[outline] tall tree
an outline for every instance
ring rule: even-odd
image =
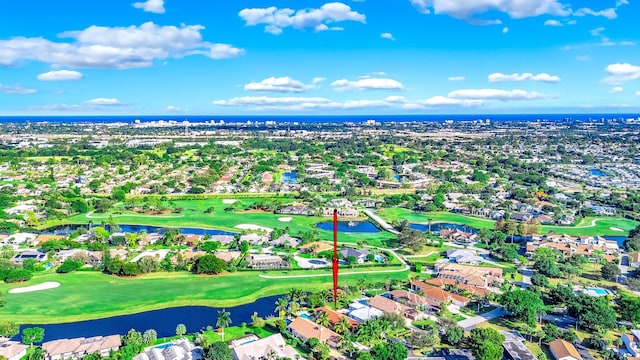
[[[25,328],[22,332],[22,343],[27,344],[32,347],[34,343],[39,343],[43,341],[44,337],[44,329],[40,327],[34,327],[30,328]]]
[[[224,329],[229,326],[232,322],[231,317],[231,313],[227,311],[224,309],[218,311],[218,318],[216,322],[216,326],[222,329],[222,340],[224,343]]]

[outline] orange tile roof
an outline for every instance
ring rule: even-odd
[[[393,313],[404,314],[412,310],[411,308],[396,301],[392,300],[380,295],[378,295],[370,299],[369,304],[370,306],[378,309],[384,312]]]
[[[576,348],[570,343],[562,339],[558,339],[549,343],[549,347],[553,355],[558,359],[564,358],[569,356],[579,360],[583,360]]]
[[[315,308],[315,313],[323,312],[323,311],[327,313],[329,320],[335,326],[342,318],[346,318],[348,320],[352,327],[356,327],[360,324],[359,322],[326,306],[325,307]]]
[[[329,339],[333,337],[339,337],[339,335],[331,330],[327,328],[309,320],[301,317],[298,317],[290,323],[288,327],[293,330],[298,334],[303,337],[307,339],[316,338],[321,342],[325,342]]]

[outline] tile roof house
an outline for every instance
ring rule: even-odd
[[[376,308],[386,313],[393,313],[398,314],[406,318],[414,320],[421,318],[421,314],[416,310],[408,306],[395,301],[381,295],[377,295],[370,300],[369,305],[374,308]]]
[[[348,312],[349,317],[361,323],[366,321],[372,319],[382,316],[384,312],[380,310],[367,305],[365,305],[359,302],[354,302],[349,305],[349,314]]]
[[[283,247],[294,248],[298,246],[300,244],[301,240],[297,238],[292,237],[288,234],[284,234],[277,239],[270,241],[269,244],[271,246]]]
[[[417,291],[422,291],[425,298],[432,300],[440,304],[443,302],[450,302],[453,304],[460,306],[466,306],[470,302],[469,298],[455,294],[449,292],[431,285],[425,283],[421,281],[412,281],[411,286],[412,290]]]
[[[472,250],[460,249],[449,249],[446,253],[448,259],[454,261],[459,264],[479,264],[483,262],[485,258],[478,256],[477,252]]]
[[[88,338],[60,339],[43,343],[42,347],[45,351],[44,360],[61,360],[71,358],[81,358],[89,354],[98,353],[102,357],[108,356],[111,350],[118,351],[121,345],[121,340],[119,335],[113,335],[109,336],[99,336]]]
[[[287,328],[294,336],[306,341],[312,338],[318,339],[321,343],[325,343],[334,348],[338,346],[339,340],[339,335],[331,330],[312,321],[301,317],[298,317],[289,324]]]
[[[370,251],[366,250],[359,250],[347,247],[340,250],[339,252],[344,259],[348,258],[348,257],[352,256],[356,258],[357,263],[363,263],[368,260],[367,259],[367,258],[370,253]]]
[[[558,339],[549,343],[549,348],[555,360],[583,360],[581,356],[575,347],[570,343],[562,339]]]
[[[640,330],[632,330],[628,333],[622,334],[621,338],[627,350],[632,356],[636,357],[640,357]]]
[[[300,358],[300,356],[293,347],[286,344],[284,339],[281,334],[275,334],[268,337],[258,340],[235,346],[232,346],[232,353],[235,360],[243,360],[270,359],[274,354],[277,359],[284,358],[293,359]]]
[[[203,354],[201,347],[196,347],[187,339],[178,340],[172,341],[170,346],[168,346],[162,349],[155,347],[147,348],[146,351],[135,356],[132,360],[186,360],[201,359]]]
[[[317,314],[321,312],[327,312],[328,318],[331,323],[333,327],[343,318],[347,319],[353,328],[357,327],[361,323],[349,317],[330,308],[330,307],[325,306],[323,307],[317,308],[313,311]]]
[[[634,253],[629,255],[629,266],[637,268],[640,268],[640,252],[638,253]]]
[[[20,360],[26,353],[28,346],[16,341],[12,341],[7,338],[0,337],[0,357],[3,357],[8,360]]]
[[[317,253],[328,250],[332,250],[333,246],[327,243],[321,242],[315,241],[317,242],[312,242],[301,246],[300,245],[299,250],[304,253],[306,252],[309,253],[313,251],[315,246],[315,252]]]
[[[490,291],[479,287],[465,284],[457,283],[455,280],[443,278],[427,279],[426,283],[443,289],[447,285],[455,285],[459,290],[463,290],[474,296],[483,296],[489,293]]]
[[[428,299],[425,297],[409,291],[405,290],[393,290],[387,294],[389,294],[393,300],[406,305],[412,307],[416,309],[423,308],[426,310],[431,310],[439,307],[439,303],[433,300]]]

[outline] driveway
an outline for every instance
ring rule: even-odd
[[[493,319],[501,317],[507,314],[507,312],[503,307],[499,307],[495,309],[484,314],[460,321],[458,325],[462,327],[466,330],[470,330],[474,328],[479,324]]]

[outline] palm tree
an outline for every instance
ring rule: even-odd
[[[218,318],[216,322],[216,326],[222,329],[222,340],[224,343],[224,328],[229,326],[232,323],[231,316],[230,312],[229,312],[224,309],[219,311],[218,312]]]
[[[331,323],[328,313],[325,311],[321,311],[318,315],[316,319],[316,323],[323,326],[328,327]]]
[[[290,302],[289,305],[289,313],[290,315],[294,315],[298,313],[299,312],[301,307],[299,303],[297,302]]]
[[[298,302],[302,301],[305,297],[305,293],[301,290],[296,288],[291,288],[287,296],[291,302]]]
[[[344,316],[340,318],[340,320],[336,323],[335,327],[335,331],[339,334],[343,334],[347,333],[352,330],[351,329],[351,324],[348,320],[346,316]]]
[[[287,310],[289,304],[287,298],[283,297],[280,297],[276,302],[276,306],[274,312],[278,313],[279,317],[283,317]]]

